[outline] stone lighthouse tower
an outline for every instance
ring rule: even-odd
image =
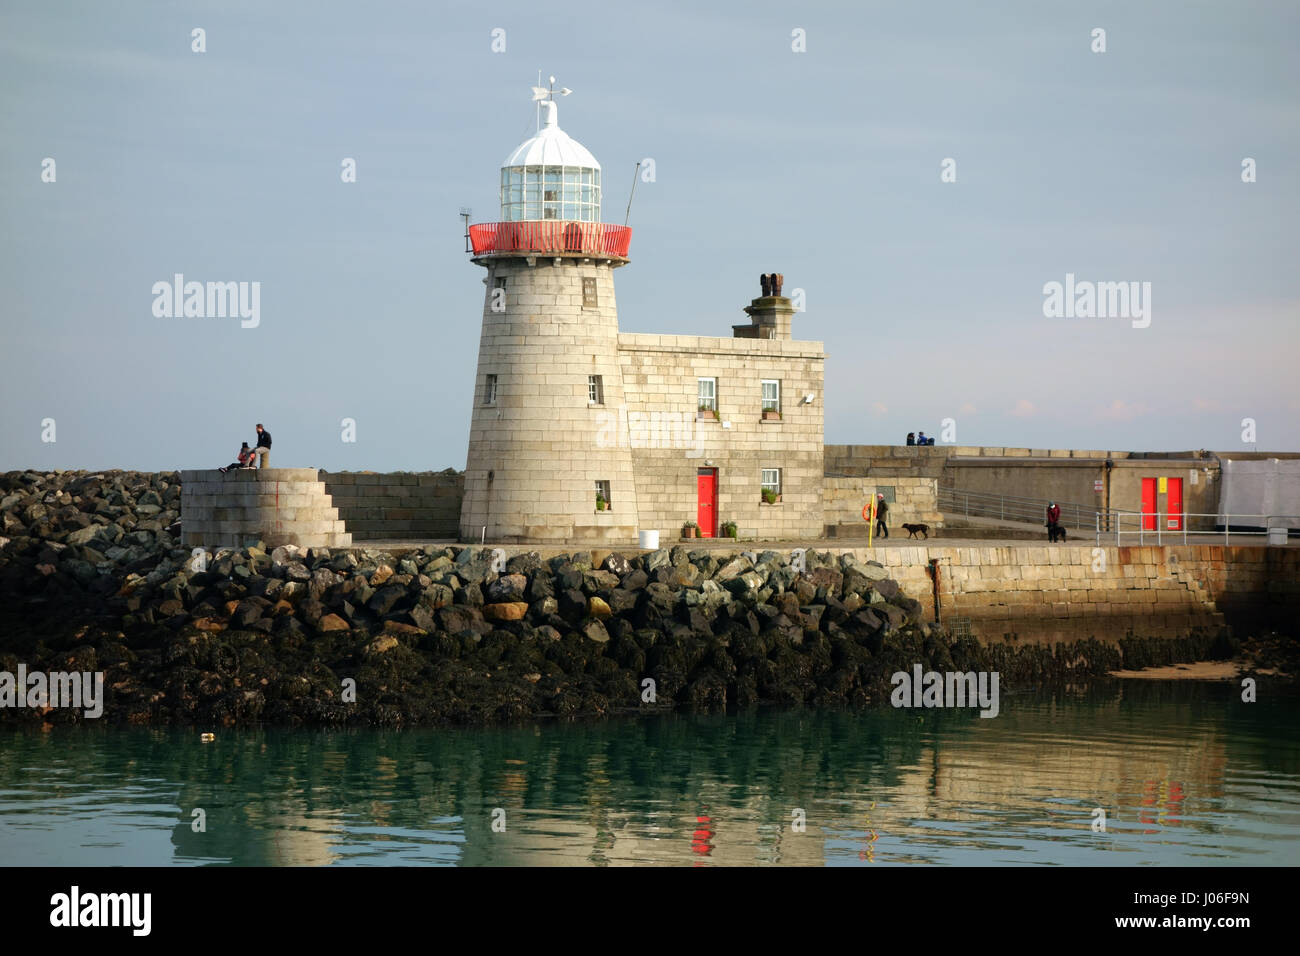
[[[536,89],[541,112],[538,132],[510,153],[500,170],[500,222],[471,225],[472,262],[486,268],[485,293],[460,528],[462,540],[506,543],[588,541],[628,545],[636,540],[637,506],[630,448],[620,424],[627,416],[618,356],[618,324],[612,271],[628,262],[630,228],[601,223],[601,167],[590,152],[559,128],[554,94],[570,92]]]

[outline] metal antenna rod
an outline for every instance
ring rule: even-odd
[[[639,170],[642,163],[638,161],[634,170],[634,178],[625,215],[625,221],[624,225],[627,226],[630,215],[630,207],[634,196],[636,183],[638,178]]]

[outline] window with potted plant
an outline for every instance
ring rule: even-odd
[[[777,421],[781,419],[780,402],[780,380],[763,380],[761,384],[762,388],[762,421]]]
[[[698,385],[698,411],[697,418],[719,420],[717,386],[717,379],[713,377],[701,377],[697,379]]]
[[[763,503],[771,505],[781,502],[781,468],[762,468],[761,473],[761,495]]]

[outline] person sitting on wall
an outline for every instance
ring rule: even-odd
[[[243,469],[252,468],[254,455],[247,442],[243,442],[238,455],[238,461],[219,469],[220,472],[225,473],[233,469]]]
[[[929,444],[923,431],[920,431],[918,434],[916,444],[923,446]]]
[[[886,538],[889,536],[886,520],[888,507],[882,493],[877,495],[876,514],[876,525],[875,532],[876,536]]]
[[[267,468],[269,465],[269,454],[272,442],[270,432],[265,430],[262,424],[258,423],[255,428],[258,434],[257,444],[254,453],[258,460],[258,468]]]
[[[916,437],[914,433],[908,432],[906,439],[906,445],[911,446],[916,445]]]

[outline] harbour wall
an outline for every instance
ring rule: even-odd
[[[458,533],[465,473],[447,469],[440,472],[402,472],[388,473],[366,472],[321,472],[320,477],[348,530],[356,540],[429,539],[456,540]]]
[[[1031,636],[1033,640],[1053,641],[1092,636],[1118,636],[1128,629],[1145,636],[1173,636],[1194,627],[1239,627],[1273,626],[1295,619],[1300,609],[1300,549],[1206,546],[1064,547],[1002,546],[998,547],[914,547],[881,549],[873,555],[907,591],[924,601],[929,596],[930,621],[934,614],[930,560],[938,560],[940,613],[945,620],[968,618],[973,633],[984,639]]]

